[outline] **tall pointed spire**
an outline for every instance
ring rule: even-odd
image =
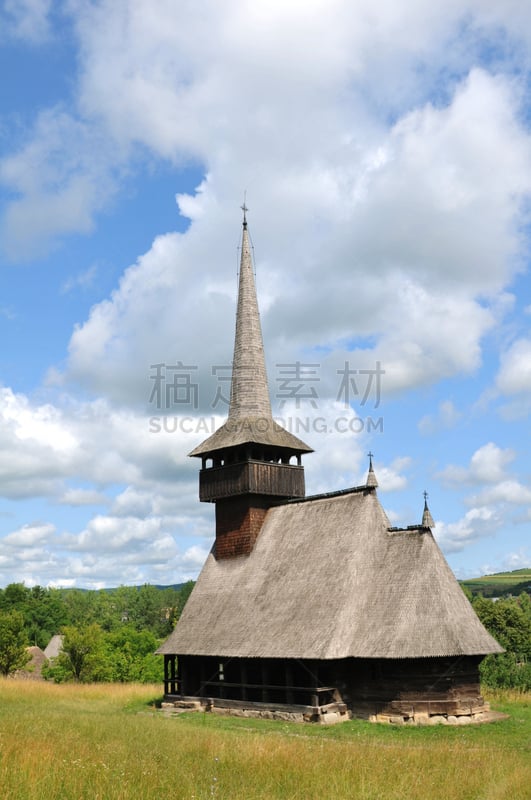
[[[229,411],[227,421],[207,439],[191,451],[190,456],[204,457],[244,444],[253,443],[277,448],[282,457],[312,452],[312,448],[274,421],[270,401],[260,320],[253,269],[251,249],[247,224],[247,208],[244,201],[243,209],[243,225],[235,338]]]
[[[230,402],[229,419],[259,417],[269,419],[272,415],[269,395],[262,334],[253,270],[251,251],[246,215],[247,209],[245,202],[242,208],[244,213],[239,280],[239,286]]]

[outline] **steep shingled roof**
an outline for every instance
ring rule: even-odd
[[[226,448],[252,442],[284,448],[298,453],[313,452],[310,447],[275,422],[272,417],[265,362],[263,342],[246,217],[244,215],[236,326],[229,412],[227,422],[205,441],[191,451],[189,456],[204,456]]]
[[[480,622],[449,567],[429,529],[421,527],[390,531],[390,524],[373,487],[365,486],[344,492],[287,503],[269,509],[255,547],[249,556],[217,561],[211,552],[175,630],[157,652],[187,655],[310,659],[375,658],[393,659],[486,654],[504,652]]]

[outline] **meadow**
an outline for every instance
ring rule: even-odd
[[[460,727],[398,728],[355,721],[328,727],[231,718],[201,713],[171,716],[155,708],[161,693],[159,686],[125,684],[57,685],[34,681],[0,680],[0,796],[5,800],[203,800],[259,800],[263,799],[316,800],[431,800],[529,800],[531,796],[531,696],[503,691],[489,696],[493,708],[510,713],[510,719],[477,726]]]
[[[498,597],[504,595],[512,595],[517,596],[523,591],[529,592],[529,586],[531,586],[531,571],[528,567],[522,569],[460,581],[461,585],[466,587],[473,595],[480,594],[486,597],[491,596]]]

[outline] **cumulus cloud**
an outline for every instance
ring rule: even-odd
[[[385,366],[387,392],[429,384],[443,377],[474,372],[481,365],[483,336],[492,329],[505,309],[493,298],[517,270],[519,200],[531,187],[531,153],[529,137],[518,122],[517,105],[509,82],[476,69],[465,81],[447,106],[409,113],[387,133],[381,133],[381,154],[368,173],[357,144],[345,150],[342,169],[332,154],[321,153],[321,163],[305,162],[299,168],[288,162],[292,152],[271,161],[267,179],[256,180],[255,207],[258,211],[250,226],[257,245],[257,274],[268,353],[272,364],[298,359],[310,347],[324,348],[330,376],[347,357],[362,366],[379,361]],[[112,297],[92,309],[90,318],[75,331],[70,342],[67,376],[97,393],[105,391],[119,403],[144,404],[149,392],[149,366],[178,357],[197,368],[206,399],[213,396],[211,368],[230,359],[235,286],[233,267],[237,226],[228,206],[237,204],[231,176],[222,168],[201,185],[196,197],[180,197],[181,208],[195,217],[187,235],[172,234],[157,238],[152,248],[127,270]],[[227,162],[244,177],[245,167],[240,152]],[[346,136],[345,120],[336,120],[338,137]],[[288,235],[298,243],[282,252]],[[290,174],[290,195],[284,189],[286,169]],[[356,315],[352,313],[352,297],[356,298]],[[208,319],[209,337],[202,335]]]
[[[3,538],[3,543],[9,549],[24,547],[31,547],[39,544],[48,539],[51,534],[55,533],[55,525],[48,523],[31,523],[24,526],[17,530],[10,533]]]
[[[98,515],[91,520],[87,528],[78,535],[69,535],[64,538],[65,546],[78,552],[83,552],[104,554],[115,553],[126,559],[133,560],[139,559],[139,563],[148,556],[147,548],[156,552],[150,557],[154,557],[157,550],[165,549],[165,557],[169,558],[175,554],[175,542],[162,530],[162,520],[155,518],[141,520],[134,517],[122,517],[118,518]]]
[[[83,585],[88,588],[99,588],[110,585],[143,583],[147,582],[167,584],[185,581],[195,577],[208,552],[208,546],[196,544],[181,549],[176,543],[171,518],[161,519],[118,518],[97,514],[79,534],[59,533],[53,524],[37,522],[25,525],[3,537],[2,553],[0,557],[0,581],[5,584],[20,580],[30,586],[35,584],[61,586]]]
[[[531,394],[531,338],[519,338],[513,342],[506,351],[502,353],[500,367],[496,380],[496,387],[501,394],[507,396],[520,396],[525,403]]]
[[[3,548],[0,560],[0,581],[8,583],[18,579],[30,585],[60,580],[61,586],[77,582],[92,586],[153,580],[155,574],[161,584],[192,578],[197,572],[197,553],[207,552],[207,544],[185,544],[195,540],[205,542],[212,538],[211,507],[206,511],[196,502],[197,479],[193,464],[185,458],[197,439],[182,431],[149,433],[149,417],[113,410],[105,402],[79,403],[72,398],[62,407],[51,404],[35,405],[25,396],[4,388],[0,393],[0,495],[11,499],[43,497],[48,503],[48,513],[53,513],[53,504],[86,510],[87,524],[78,530],[60,531],[51,522],[33,522],[9,531],[9,514],[3,521]]]
[[[515,452],[508,448],[500,448],[494,442],[489,442],[474,452],[467,467],[451,465],[439,473],[438,477],[444,482],[450,485],[460,484],[465,485],[487,483],[491,484],[506,480],[506,466],[514,460]]]
[[[61,502],[76,504],[96,501],[95,489],[111,485],[126,485],[133,482],[139,487],[150,487],[155,481],[160,491],[179,478],[183,478],[185,487],[193,465],[184,457],[196,441],[180,429],[168,435],[151,433],[147,416],[114,410],[104,400],[91,403],[76,402],[72,397],[65,407],[51,404],[33,405],[28,398],[9,389],[0,389],[0,494],[6,497],[45,496],[60,498]],[[79,480],[91,481],[92,487],[65,487],[65,481],[73,475]]]
[[[98,505],[105,505],[109,503],[109,498],[104,494],[93,489],[75,488],[69,488],[56,500],[61,504],[73,506]]]
[[[412,460],[410,457],[401,457],[393,460],[389,466],[383,466],[376,463],[374,467],[380,489],[384,492],[389,491],[396,491],[404,489],[407,485],[407,478],[403,473],[411,466]]]
[[[503,520],[494,508],[485,506],[470,509],[461,519],[453,523],[446,523],[438,521],[434,533],[437,540],[442,550],[447,554],[459,552],[480,539],[493,536],[503,524]]]
[[[103,143],[101,131],[91,123],[76,118],[61,107],[44,109],[38,116],[33,134],[18,151],[0,160],[0,181],[16,198],[7,206],[2,221],[2,248],[6,256],[13,261],[24,260],[41,255],[58,237],[73,233],[89,233],[93,228],[95,214],[107,205],[114,191],[116,164],[122,163],[111,144]]]
[[[527,505],[531,506],[531,489],[526,487],[516,480],[504,480],[494,486],[488,487],[476,495],[467,498],[467,503],[472,505],[485,504],[507,503],[517,505]]]
[[[512,552],[505,557],[504,566],[505,570],[515,570],[528,567],[531,563],[531,557],[528,548],[522,548],[516,552]]]

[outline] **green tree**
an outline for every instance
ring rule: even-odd
[[[531,598],[528,593],[522,592],[518,598],[518,603],[523,613],[526,618],[531,620]]]
[[[137,631],[131,626],[125,626],[107,636],[107,644],[109,657],[112,667],[112,679],[119,682],[163,682],[163,660],[160,656],[156,656],[154,652],[158,646],[158,642],[155,636],[149,631]]]
[[[63,637],[62,650],[52,666],[45,671],[45,676],[60,681],[70,679],[82,682],[94,682],[111,680],[111,670],[106,650],[103,631],[97,623],[93,623],[85,628],[78,628],[74,626],[65,626],[62,630]]]
[[[181,587],[179,594],[178,614],[177,619],[179,618],[182,613],[190,595],[195,585],[195,581],[190,580]]]
[[[3,593],[3,608],[8,609],[16,608],[19,611],[28,598],[30,591],[23,583],[13,583],[6,586],[6,587]]]
[[[495,601],[477,596],[472,604],[482,622],[489,631],[506,650],[504,654],[487,656],[483,661],[480,668],[481,679],[488,687],[517,688],[527,691],[531,690],[531,616],[527,614],[526,602],[510,598],[502,598]]]
[[[29,641],[34,644],[44,649],[53,635],[59,632],[60,628],[68,622],[66,605],[59,590],[55,589],[46,589],[40,586],[33,586],[30,591],[22,609],[25,619],[25,623]]]
[[[155,587],[149,584],[145,584],[138,588],[132,598],[132,605],[129,615],[129,621],[138,631],[143,630],[149,630],[158,636],[163,636],[167,629],[167,624],[166,613],[162,604],[163,597],[161,592]]]
[[[20,611],[13,610],[0,612],[0,674],[7,676],[18,669],[22,669],[30,658],[26,649],[27,643],[27,639],[24,627],[24,617]]]
[[[86,626],[96,621],[96,614],[94,610],[93,592],[85,591],[78,589],[69,589],[67,590],[61,590],[66,609],[66,614],[69,625],[80,627]]]

